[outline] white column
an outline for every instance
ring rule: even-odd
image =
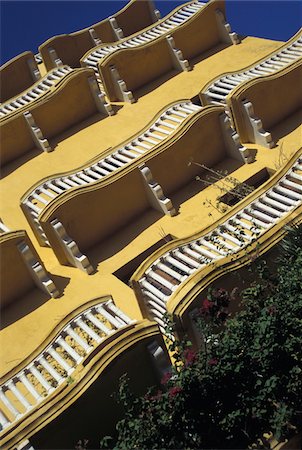
[[[49,394],[54,389],[47,381],[34,365],[33,365],[28,368],[28,369],[41,384]]]
[[[107,304],[106,302],[106,307],[109,309],[118,316],[127,324],[130,324],[135,322],[135,321],[131,319],[122,311],[111,301],[110,300]]]
[[[99,305],[95,307],[97,311],[109,321],[114,327],[118,329],[121,325],[119,321],[108,312],[105,310],[103,306],[99,306]]]
[[[75,319],[74,323],[81,328],[94,340],[98,343],[99,343],[102,341],[101,337],[94,332],[82,319],[82,318],[78,317],[80,318]]]
[[[2,429],[5,429],[8,425],[9,427],[10,422],[2,412],[0,410],[0,422]],[[0,431],[1,433],[1,429]]]
[[[67,343],[63,337],[59,337],[57,340],[57,343],[73,358],[77,364],[81,364],[80,363],[83,358]]]
[[[22,414],[17,410],[6,396],[2,389],[0,391],[0,399],[7,408],[15,417],[15,419],[18,419]]]
[[[46,359],[43,356],[38,359],[39,364],[41,364],[49,373],[57,382],[59,384],[64,381],[64,377],[60,375]]]
[[[69,366],[69,365],[59,354],[55,349],[50,347],[45,351],[48,353],[59,363],[68,374],[68,375],[74,370],[73,367]]]
[[[9,389],[26,409],[26,411],[32,408],[32,406],[25,397],[19,390],[16,386],[12,380],[10,380],[7,384],[7,386]]]
[[[89,345],[89,344],[77,334],[70,325],[64,330],[70,336],[84,349],[86,353],[88,353],[94,348],[90,346]]]
[[[87,317],[93,324],[107,335],[111,334],[114,332],[105,325],[96,317],[90,312],[86,312],[88,313],[85,313],[85,317]]]
[[[29,380],[24,372],[18,374],[19,381],[22,382],[27,389],[36,400],[39,401],[43,398],[37,391],[30,381]]]

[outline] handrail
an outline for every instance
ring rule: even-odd
[[[0,67],[0,83],[1,87],[0,92],[1,97],[1,102],[5,102],[19,93],[28,88],[34,83],[41,78],[41,75],[34,57],[33,53],[29,51],[25,51],[7,62]]]
[[[234,89],[250,80],[268,75],[279,71],[291,64],[302,57],[302,33],[301,28],[295,35],[277,50],[260,59],[255,63],[249,65],[242,69],[236,71],[223,73],[209,81],[201,90],[199,95],[203,105],[210,104],[226,104],[226,97],[232,94]]]
[[[224,216],[222,222],[221,218],[213,224],[202,231],[184,239],[179,239],[165,245],[146,259],[133,275],[130,281],[134,289],[146,316],[157,321],[162,331],[164,327],[162,316],[167,311],[174,312],[177,307],[175,297],[179,303],[186,300],[178,297],[192,286],[191,280],[196,276],[199,280],[202,272],[206,274],[215,270],[217,265],[234,259],[242,251],[246,252],[248,248],[254,248],[259,240],[278,223],[293,217],[296,209],[301,209],[302,199],[302,157],[302,148],[290,160],[285,167],[263,185],[247,197],[239,202],[237,206]]]
[[[157,21],[160,15],[159,11],[155,9],[152,1],[130,0],[123,8],[113,15],[81,30],[67,34],[58,35],[48,39],[38,47],[45,65],[48,70],[56,66],[57,62],[60,61],[64,64],[67,63],[73,67],[78,66],[82,55],[90,48],[94,47],[102,42],[112,42],[117,41],[126,36],[134,33]],[[63,53],[56,48],[63,45]],[[72,57],[68,52],[68,48],[74,53]],[[54,58],[51,53],[58,53]],[[69,44],[74,47],[69,48]]]
[[[41,99],[44,95],[52,91],[64,77],[68,74],[74,70],[68,66],[62,66],[61,68],[54,69],[49,72],[30,87],[29,89],[25,90],[14,97],[8,100],[0,105],[0,120],[4,117],[11,115],[15,111],[19,112],[28,109],[32,104],[34,102]]]
[[[248,80],[244,83],[237,86],[226,97],[226,105],[234,127],[240,136],[241,141],[245,143],[249,142],[270,147],[275,146],[270,131],[270,130],[286,117],[296,112],[302,105],[302,93],[297,87],[302,74],[302,58],[300,58],[276,72],[266,75]],[[261,92],[265,92],[266,102],[262,103],[262,96]],[[301,38],[301,57],[302,55],[302,36]]]
[[[132,48],[143,45],[168,34],[175,28],[177,28],[187,22],[198,13],[206,6],[210,3],[212,4],[212,0],[208,3],[197,0],[192,0],[182,5],[177,7],[157,23],[151,25],[143,30],[138,32],[115,43],[106,44],[101,44],[85,53],[82,57],[81,60],[82,65],[87,65],[91,66],[96,70],[97,65],[92,63],[96,60],[92,58],[90,61],[91,56],[103,62],[114,52],[126,48]],[[177,17],[180,13],[184,16]],[[134,40],[138,38],[142,39],[138,41]],[[187,9],[194,7],[194,10]],[[170,24],[171,21],[175,23]]]
[[[188,61],[222,42],[235,44],[239,43],[238,36],[230,31],[230,25],[225,22],[224,13],[224,1],[211,0],[207,3],[195,0],[176,9],[166,18],[152,27],[145,30],[122,41],[105,46],[99,46],[84,55],[81,59],[81,65],[93,67],[102,89],[111,101],[134,101],[132,91],[172,70],[187,71],[191,69]],[[141,66],[138,61],[145,56],[145,65]],[[208,28],[212,30],[208,33]]]
[[[132,321],[118,308],[114,304],[111,299],[98,298],[90,301],[68,315],[56,328],[51,335],[52,339],[47,338],[47,347],[42,349],[43,343],[34,353],[34,357],[26,366],[22,363],[20,372],[12,371],[6,376],[6,380],[1,387],[1,395],[0,400],[5,406],[5,413],[0,411],[0,419],[3,428],[0,436],[2,445],[12,446],[35,433],[60,414],[82,395],[110,364],[125,351],[141,341],[158,335],[158,329],[156,325],[146,321]],[[10,393],[9,399],[5,394],[9,389]],[[108,329],[109,321],[113,322]],[[67,359],[67,351],[71,353]],[[26,361],[30,360],[29,356]]]
[[[29,221],[41,244],[45,245],[45,241],[44,234],[37,220],[43,211],[48,208],[62,196],[68,192],[73,191],[85,186],[98,183],[102,180],[107,179],[117,173],[140,160],[146,154],[148,154],[164,144],[168,140],[193,116],[202,109],[195,105],[188,100],[181,100],[177,102],[173,102],[161,110],[141,131],[114,148],[111,148],[104,153],[78,168],[74,170],[48,177],[41,180],[32,187],[22,196],[20,201],[22,209]]]

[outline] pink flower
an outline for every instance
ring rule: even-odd
[[[211,301],[207,298],[203,300],[203,302],[202,306],[199,311],[201,315],[205,315],[209,314],[211,310],[214,305],[212,301]]]
[[[162,391],[158,390],[156,394],[154,396],[150,397],[150,400],[154,400],[156,401],[160,399],[162,395]]]
[[[210,366],[213,366],[218,364],[218,359],[216,358],[211,358],[208,363]]]
[[[190,366],[192,364],[196,361],[196,352],[190,349],[186,349],[184,352],[185,364],[186,366]]]
[[[170,380],[172,375],[171,372],[166,372],[161,380],[161,384],[164,385]]]
[[[182,391],[182,388],[177,386],[173,387],[169,390],[169,397],[172,398],[176,396],[176,395]]]

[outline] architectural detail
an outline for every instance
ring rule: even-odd
[[[71,448],[70,430],[77,422],[77,439],[88,438],[90,443],[114,433],[119,412],[111,398],[124,372],[142,393],[158,385],[171,366],[165,342],[186,334],[196,346],[202,344],[194,334],[192,318],[208,288],[216,288],[220,284],[229,290],[235,270],[240,277],[254,258],[267,256],[286,233],[286,225],[302,222],[302,149],[297,148],[301,133],[300,109],[302,97],[298,88],[302,70],[302,41],[301,30],[286,43],[253,37],[240,41],[226,20],[224,0],[191,0],[177,7],[162,19],[151,0],[130,0],[119,12],[82,30],[53,37],[39,46],[39,53],[23,52],[1,67],[0,143],[3,172],[0,215],[9,224],[24,226],[19,204],[35,237],[30,241],[26,231],[11,231],[0,221],[0,271],[1,317],[0,346],[6,351],[0,365],[0,447],[5,449],[28,450],[35,448]],[[169,312],[176,326],[167,333],[164,315]],[[95,430],[95,398],[101,406]],[[50,151],[50,143],[57,151],[46,155],[37,150]],[[272,135],[277,144],[273,151],[266,150],[273,145]]]
[[[163,350],[163,348],[159,345],[157,341],[152,341],[147,347],[151,357],[153,359],[156,370],[158,371],[161,378],[168,372],[171,370],[171,362],[168,358],[167,356],[167,352]]]
[[[32,77],[34,82],[38,81],[41,77],[41,75],[34,57],[33,59],[29,58],[27,62],[30,70],[32,74]]]
[[[83,361],[107,338],[122,329],[134,325],[136,321],[130,319],[125,313],[115,306],[112,299],[104,302],[100,302],[78,314],[67,323],[56,336],[34,359],[0,387],[0,401],[5,407],[8,413],[9,418],[1,412],[0,419],[2,429],[7,428],[23,418],[38,405],[47,401],[49,397],[55,393],[63,383],[67,384],[72,374]],[[31,393],[31,401],[26,400]]]
[[[10,114],[20,109],[25,107],[29,107],[31,103],[40,98],[47,93],[72,70],[69,66],[63,66],[49,72],[49,73],[40,79],[39,83],[37,83],[32,87],[28,90],[22,93],[13,99],[6,102],[1,105],[0,110],[0,118],[5,117]]]
[[[124,80],[122,80],[118,72],[117,68],[113,65],[112,67],[111,65],[111,70],[112,82],[113,82],[117,98],[121,101],[126,102],[133,103],[136,101],[133,96],[132,92],[128,89]]]
[[[112,18],[109,18],[109,22],[116,37],[116,40],[119,40],[124,38],[123,32],[121,28],[119,28],[116,19],[114,17],[110,17]]]
[[[41,130],[36,124],[34,119],[32,115],[29,111],[25,111],[23,115],[27,123],[34,141],[35,145],[41,150],[47,152],[49,152],[53,150],[50,145],[48,141],[43,135]]]
[[[53,282],[49,277],[44,267],[41,262],[36,259],[26,242],[21,242],[17,246],[32,277],[35,281],[38,287],[45,291],[46,293],[55,298],[59,296],[59,292]]]
[[[48,48],[48,52],[51,62],[52,60],[53,67],[60,67],[64,65],[62,61],[57,54],[56,50],[54,48],[50,47]]]
[[[150,11],[153,18],[154,23],[155,22],[161,19],[161,14],[159,10],[155,8],[154,2],[151,0],[149,1]]]
[[[90,28],[89,31],[90,36],[94,45],[96,46],[101,45],[102,41],[101,40],[97,35],[94,28]]]
[[[44,232],[39,222],[39,215],[46,206],[68,190],[84,185],[95,183],[107,176],[111,175],[122,168],[132,163],[160,144],[162,144],[179,129],[184,122],[202,109],[188,100],[184,100],[172,104],[158,116],[151,123],[146,129],[129,142],[118,148],[103,158],[79,170],[53,178],[45,180],[25,194],[21,200],[21,206],[39,242],[43,246],[49,244]]]
[[[229,156],[235,159],[242,160],[246,163],[252,163],[254,158],[249,149],[248,149],[240,143],[240,139],[238,133],[232,128],[231,121],[229,117],[226,113],[222,113],[220,117],[221,124],[225,141],[226,147],[229,153]]]
[[[240,72],[233,72],[219,77],[209,83],[202,91],[200,95],[203,104],[217,103],[225,105],[227,96],[231,95],[234,89],[249,80],[260,77],[272,74],[290,65],[302,57],[302,40],[301,33],[298,33],[299,37],[292,40],[281,50],[255,64]]]
[[[224,15],[218,8],[215,12],[216,14],[217,21],[218,23],[222,41],[226,43],[231,43],[235,45],[239,44],[240,43],[240,39],[237,34],[237,33],[231,31],[231,27],[229,23],[226,22]]]
[[[273,148],[275,145],[272,139],[271,134],[263,129],[262,122],[260,118],[255,117],[254,111],[252,103],[247,100],[242,102],[242,113],[243,113],[248,135],[249,137],[249,142],[253,142],[268,148]]]
[[[82,61],[83,65],[91,67],[98,73],[98,64],[107,56],[120,49],[131,48],[137,47],[153,41],[161,36],[169,35],[173,29],[174,29],[185,23],[201,10],[206,4],[206,3],[194,0],[190,3],[177,9],[174,13],[169,15],[167,19],[163,19],[157,24],[149,27],[147,31],[137,33],[132,37],[126,39],[119,43],[109,45],[103,44],[98,49],[93,49],[85,55],[83,56]]]
[[[108,116],[114,115],[114,111],[111,105],[111,104],[105,102],[105,96],[100,90],[97,82],[95,77],[94,76],[88,78],[88,82],[98,110],[105,115],[110,115]]]
[[[176,215],[176,211],[173,206],[171,201],[169,198],[165,197],[161,187],[153,178],[152,174],[149,168],[144,164],[138,167],[141,172],[148,198],[149,198],[151,206],[155,209],[167,215],[172,216]]]
[[[183,57],[181,50],[175,48],[175,44],[174,40],[172,36],[166,36],[166,39],[168,43],[171,50],[171,54],[175,65],[175,69],[182,71],[188,71],[193,69],[189,66],[189,62],[185,59]]]
[[[3,223],[1,219],[0,220],[0,235],[5,233],[10,232],[9,228]]]
[[[88,275],[93,273],[94,270],[89,261],[87,257],[81,253],[75,241],[74,241],[68,236],[64,227],[61,222],[56,219],[50,222],[54,231],[58,237],[62,247],[67,260],[71,265],[80,269],[87,273]]]
[[[268,190],[232,216],[226,221],[220,222],[217,228],[202,236],[189,242],[176,247],[161,255],[146,269],[142,277],[136,281],[136,274],[132,279],[132,283],[137,284],[139,290],[138,295],[142,295],[148,317],[156,321],[163,331],[164,325],[162,317],[167,311],[167,303],[170,297],[196,272],[215,264],[219,260],[235,254],[243,249],[247,249],[253,242],[286,217],[290,219],[290,213],[302,205],[302,157],[299,157],[287,173]]]
[[[33,447],[28,439],[26,439],[26,440],[22,442],[22,443],[17,446],[15,450],[35,450],[34,447]]]

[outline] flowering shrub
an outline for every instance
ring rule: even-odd
[[[283,251],[276,273],[270,273],[265,261],[261,263],[257,281],[244,291],[242,303],[243,308],[234,318],[228,319],[228,308],[232,295],[223,289],[211,290],[203,301],[198,319],[206,345],[196,354],[188,342],[172,342],[171,347],[175,364],[163,378],[160,391],[156,387],[143,397],[134,398],[128,388],[124,377],[120,387],[120,399],[125,411],[125,416],[117,425],[117,440],[113,446],[117,449],[200,449],[210,448],[221,449],[247,448],[258,441],[257,448],[264,448],[263,432],[272,432],[277,439],[284,437],[291,431],[299,429],[298,411],[301,411],[302,383],[302,226],[292,233],[282,245]],[[217,333],[217,324],[224,324]],[[215,340],[209,338],[215,332]]]

